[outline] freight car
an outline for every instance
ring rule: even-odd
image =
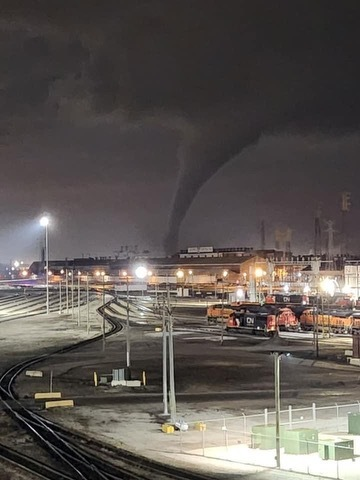
[[[235,311],[229,317],[226,328],[227,332],[248,333],[254,334],[258,333],[262,333],[266,336],[270,336],[274,334],[276,330],[276,319],[275,315],[264,312],[259,312],[255,313],[251,312]]]

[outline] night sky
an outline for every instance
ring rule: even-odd
[[[324,219],[333,219],[339,231],[341,191],[352,191],[352,207],[347,219],[351,250],[360,252],[359,192],[360,124],[360,3],[356,1],[302,0],[224,1],[200,0],[94,1],[88,0],[0,1],[1,13],[0,121],[1,189],[0,261],[19,258],[30,261],[38,258],[43,233],[37,222],[44,210],[53,216],[50,229],[51,259],[87,255],[111,255],[123,245],[136,245],[155,254],[171,251],[193,245],[236,246],[260,246],[260,220],[266,220],[266,247],[274,247],[274,229],[287,227],[293,230],[292,250],[307,253],[313,246],[313,216],[320,203]]]

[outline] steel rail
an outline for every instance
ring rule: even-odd
[[[19,363],[4,372],[0,378],[0,398],[7,408],[8,413],[32,434],[43,446],[72,471],[73,478],[84,480],[132,480],[162,478],[177,480],[198,480],[210,477],[182,470],[134,454],[124,449],[116,449],[102,443],[74,433],[44,418],[40,415],[24,407],[14,394],[13,385],[16,377],[28,367],[45,360],[56,354],[66,353],[102,339],[102,335],[71,345],[56,350]],[[109,336],[122,330],[122,324],[117,318],[105,313],[106,304],[98,309],[99,313],[106,316],[106,320],[110,323],[112,328],[104,335]],[[100,458],[98,451],[107,451],[107,458]],[[118,461],[126,464],[121,466],[115,464]],[[115,463],[109,462],[110,457]],[[18,465],[21,466],[20,459]]]

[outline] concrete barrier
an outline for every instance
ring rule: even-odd
[[[51,398],[57,399],[61,398],[61,392],[38,392],[40,393],[35,393],[34,398],[37,399],[48,399],[46,398],[53,399]]]
[[[25,375],[27,376],[34,377],[43,377],[43,372],[41,371],[33,371],[29,370],[31,371],[26,371]]]
[[[72,400],[60,400],[56,401],[49,401],[45,402],[45,408],[47,409],[57,407],[73,407],[74,405],[74,401]]]

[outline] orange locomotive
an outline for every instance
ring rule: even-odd
[[[304,310],[300,317],[300,325],[302,330],[313,330],[316,323],[320,332],[326,330],[336,333],[341,333],[348,334],[360,332],[360,318],[356,312],[349,312],[317,313],[311,308]]]

